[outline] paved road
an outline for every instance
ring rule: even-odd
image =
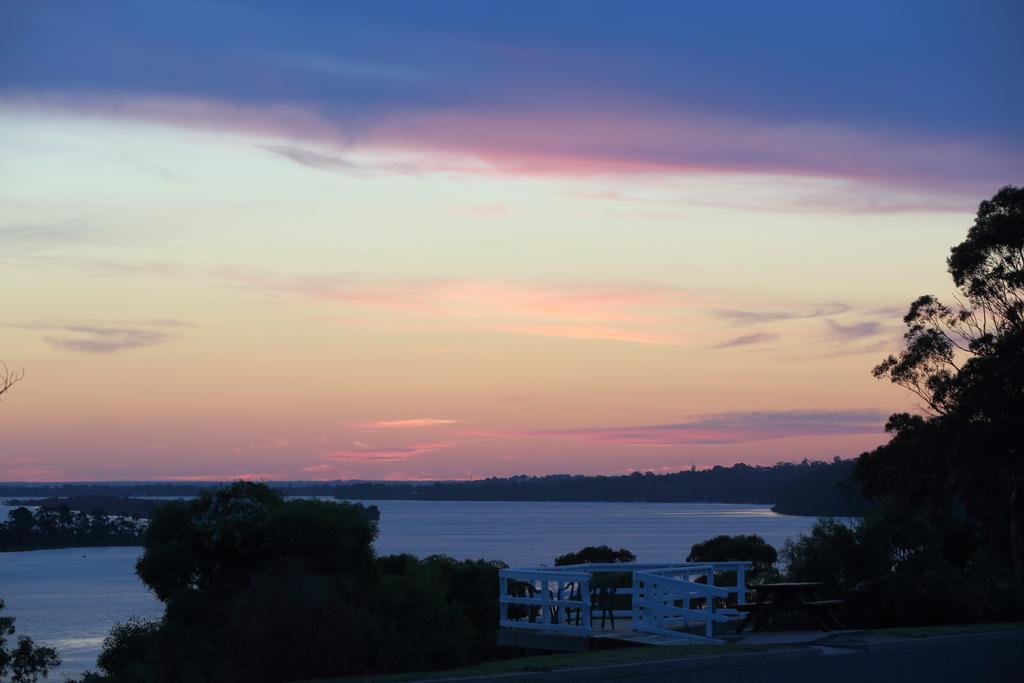
[[[671,683],[691,681],[702,683],[886,683],[939,683],[945,681],[960,683],[983,683],[988,681],[1011,683],[1021,680],[1024,669],[1024,630],[1008,633],[936,638],[873,646],[872,650],[795,651],[717,658],[713,661],[683,660],[550,672],[475,680],[497,683],[562,683],[577,681],[609,683],[614,682]]]

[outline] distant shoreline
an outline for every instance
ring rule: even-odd
[[[86,550],[101,548],[142,548],[142,544],[122,544],[117,543],[113,544],[91,545],[84,546],[80,545],[61,545],[41,547],[8,548],[0,549],[0,554],[13,553],[23,553],[40,551],[77,549]]]
[[[695,469],[663,474],[634,472],[628,475],[562,475],[496,477],[464,481],[402,482],[335,481],[323,482],[269,482],[284,497],[327,497],[346,500],[399,500],[529,502],[608,502],[739,504],[770,505],[777,514],[804,516],[859,516],[866,507],[858,485],[851,478],[855,461],[837,459],[828,462],[808,461],[762,466],[737,465],[699,470]],[[0,484],[0,499],[22,498],[117,497],[135,500],[191,497],[226,482],[110,482],[103,483],[23,484]]]

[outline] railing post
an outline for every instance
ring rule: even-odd
[[[746,571],[746,565],[742,563],[738,565],[737,572],[737,584],[736,588],[737,596],[737,602],[741,604],[747,602],[746,595],[746,581],[745,577]]]
[[[706,638],[712,639],[714,634],[714,622],[713,617],[714,613],[713,594],[710,588],[713,587],[714,577],[714,568],[712,566],[706,571],[708,588],[705,600],[706,619],[705,632]]]
[[[692,598],[690,589],[688,589],[683,603],[683,607],[686,611],[683,616],[684,622],[684,626],[689,627],[689,619],[688,612],[692,606],[691,600]],[[686,574],[686,579],[687,583],[691,583],[693,579],[692,573],[688,572]]]
[[[631,602],[632,616],[632,622],[634,627],[642,621],[641,612],[641,608],[638,602],[641,600],[640,585],[640,580],[635,569],[632,573],[632,598]]]
[[[581,580],[579,589],[580,593],[582,617],[581,622],[588,636],[592,634],[592,617],[590,587],[590,579],[591,575],[588,574],[587,578]]]
[[[509,607],[508,603],[501,601],[507,594],[507,582],[503,574],[503,570],[499,570],[498,580],[499,584],[499,590],[498,594],[499,598],[499,624],[503,624],[510,620],[508,614]]]

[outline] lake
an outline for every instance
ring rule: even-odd
[[[759,534],[774,546],[810,528],[815,518],[777,515],[767,506],[719,504],[360,501],[381,508],[377,554],[406,552],[421,556],[440,553],[459,558],[501,559],[513,566],[551,565],[555,556],[586,546],[603,544],[631,549],[642,562],[683,561],[693,544],[719,534]],[[159,616],[163,608],[134,575],[134,562],[142,550],[133,548],[78,548],[0,554],[0,596],[7,604],[6,614],[16,617],[18,632],[57,648],[64,661],[52,681],[95,667],[95,658],[111,626],[132,616],[147,618]],[[0,517],[5,518],[9,507],[0,506]]]

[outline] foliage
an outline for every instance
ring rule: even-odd
[[[787,542],[782,551],[790,581],[823,581],[822,594],[844,599],[844,621],[847,625],[876,626],[960,623],[1014,618],[1024,606],[1024,594],[1009,572],[991,557],[977,556],[961,564],[952,559],[948,550],[949,537],[936,527],[926,515],[913,515],[888,507],[873,510],[862,519],[846,523],[831,519],[820,519],[809,533]]]
[[[60,664],[60,659],[53,648],[35,645],[32,639],[26,636],[18,637],[16,646],[8,648],[8,639],[14,637],[16,633],[14,617],[0,615],[0,681],[9,679],[13,683],[33,683],[47,676],[50,670]],[[4,608],[4,602],[0,599],[0,613]]]
[[[331,574],[359,580],[367,577],[372,569],[374,528],[354,506],[307,500],[295,500],[286,504],[281,495],[265,485],[249,482],[237,482],[228,487],[204,492],[192,501],[171,503],[155,511],[144,537],[145,550],[137,565],[138,576],[170,607],[178,601],[186,602],[199,596],[224,597],[247,585],[254,575],[291,561],[297,562],[314,574]]]
[[[773,509],[776,513],[811,516],[847,516],[863,514],[867,506],[858,483],[850,478],[855,465],[855,460],[842,460],[837,456],[829,464],[817,463],[806,472],[783,484],[778,491]]]
[[[952,307],[929,295],[914,300],[904,320],[907,326],[904,351],[886,358],[873,373],[908,389],[922,400],[926,415],[894,414],[886,427],[893,437],[889,443],[859,458],[854,476],[863,483],[865,494],[908,511],[924,510],[933,527],[957,530],[967,538],[959,547],[943,547],[960,555],[989,554],[1012,567],[1019,577],[1024,573],[1024,343],[1024,188],[1004,187],[989,201],[982,202],[965,241],[952,248],[946,266],[959,292]]]
[[[783,551],[791,579],[824,581],[826,590],[843,598],[848,622],[869,625],[922,624],[1020,618],[1024,605],[1024,460],[1021,450],[1024,440],[1024,190],[1007,186],[982,204],[965,240],[952,249],[946,266],[959,292],[952,307],[929,295],[914,300],[906,316],[905,349],[876,366],[873,373],[911,391],[922,401],[923,415],[895,414],[888,420],[889,443],[859,457],[852,473],[873,505],[866,516],[854,524],[822,519],[809,534],[787,544]]]
[[[606,545],[599,546],[587,546],[578,551],[565,554],[555,558],[554,565],[560,566],[590,563],[621,563],[636,562],[636,557],[632,552],[624,548],[616,550]]]
[[[398,638],[393,642],[408,642],[391,660],[402,662],[402,669],[450,668],[493,657],[498,654],[495,635],[498,627],[498,570],[506,565],[500,562],[481,560],[458,561],[442,555],[430,556],[422,560],[406,554],[382,557],[379,561],[382,577],[383,612],[395,616],[395,630],[408,635],[406,639]]]
[[[778,559],[777,550],[757,535],[719,535],[703,542],[693,545],[687,558],[687,562],[715,562],[748,561],[753,564],[748,575],[751,580],[759,581],[775,577],[775,565]]]
[[[142,534],[139,525],[135,520],[122,517],[110,517],[100,510],[72,512],[67,505],[42,506],[34,513],[26,507],[18,507],[8,513],[8,521],[0,523],[0,551],[8,551],[47,548],[128,545],[138,545]]]
[[[206,491],[195,501],[171,503],[155,512],[145,535],[145,550],[136,567],[141,578],[167,606],[163,619],[153,622],[129,622],[114,628],[97,663],[101,671],[83,680],[127,682],[275,681],[466,665],[496,655],[498,563],[479,561],[457,561],[439,555],[421,560],[405,554],[374,559],[372,545],[375,529],[360,506],[320,501],[286,500],[263,484],[239,482],[225,488]]]

